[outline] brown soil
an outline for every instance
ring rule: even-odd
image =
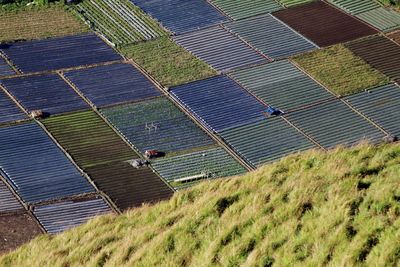
[[[0,216],[0,254],[7,252],[16,248],[29,241],[38,235],[42,233],[40,229],[34,220],[26,213],[21,214],[3,215]]]

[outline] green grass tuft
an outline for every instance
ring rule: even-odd
[[[173,42],[167,37],[163,37],[153,41],[144,42],[136,44],[124,46],[120,48],[120,52],[128,58],[130,58],[134,60],[159,82],[164,86],[168,87],[210,77],[216,75],[216,72],[204,62],[196,58],[184,49]]]
[[[111,215],[95,218],[86,224],[56,236],[43,235],[13,252],[0,258],[0,266],[324,266],[398,266],[400,259],[400,144],[376,146],[366,144],[349,149],[339,148],[329,152],[310,151],[297,155],[290,156],[239,178],[226,179],[203,183],[189,190],[177,193],[172,199],[152,206],[144,206],[119,216]]]
[[[360,58],[355,55],[348,49],[344,47],[341,43],[340,45],[335,45],[328,48],[300,55],[293,58],[293,61],[325,86],[336,94],[341,96],[350,95],[364,90],[373,87],[389,83],[389,79],[377,70],[374,69]]]

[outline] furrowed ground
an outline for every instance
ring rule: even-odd
[[[187,191],[177,193],[171,200],[133,210],[120,216],[105,216],[97,218],[82,226],[55,236],[44,235],[0,259],[0,266],[202,266],[353,266],[399,266],[400,259],[400,144],[375,147],[365,144],[350,149],[338,148],[330,152],[312,151],[288,157],[242,177],[203,183]]]
[[[64,6],[58,3],[47,6],[27,8],[28,7],[17,8],[12,10],[0,9],[0,42],[5,42],[19,40],[28,40],[39,39],[77,34],[85,32],[89,30],[85,24],[69,12],[66,11]]]

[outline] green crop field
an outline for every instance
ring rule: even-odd
[[[120,216],[109,215],[96,218],[84,225],[56,236],[43,235],[13,252],[0,258],[0,266],[239,266],[398,266],[400,262],[400,144],[375,147],[368,144],[349,149],[338,148],[330,152],[312,151],[288,157],[239,178],[225,179],[203,183],[189,190],[178,193],[170,200],[151,206],[146,206],[128,212]]]
[[[374,87],[388,83],[389,79],[381,73],[373,68],[360,58],[356,56],[341,44],[339,45],[335,45],[328,48],[300,55],[293,58],[293,61],[330,90],[334,92],[335,94],[344,96],[356,93],[372,87]]]
[[[108,37],[108,39],[117,44],[126,44],[159,37],[167,34],[158,24],[144,13],[144,12],[127,0],[84,0],[76,5],[74,9],[83,19],[89,21],[93,28],[99,31],[103,34]]]
[[[133,59],[155,78],[158,81],[165,86],[173,86],[205,78],[216,75],[216,72],[204,62],[196,58],[184,49],[176,44],[166,37],[161,38],[153,41],[149,41],[127,46],[121,47],[120,51],[127,57]]]
[[[30,8],[24,8],[8,11],[0,9],[0,42],[5,42],[17,40],[29,40],[77,34],[89,31],[89,29],[81,20],[66,10],[64,6],[58,3],[44,7]]]

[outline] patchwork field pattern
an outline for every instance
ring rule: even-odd
[[[153,83],[138,70],[130,64],[115,64],[111,65],[102,66],[81,70],[76,70],[64,73],[67,79],[75,85],[95,106],[100,107],[136,101],[161,95]]]
[[[278,4],[275,0],[241,0],[240,2],[233,0],[212,0],[212,3],[219,8],[230,17],[235,20],[239,20],[257,15],[268,13],[282,9],[282,6]]]
[[[354,145],[363,140],[369,141],[375,143],[381,141],[384,136],[383,132],[379,130],[362,117],[354,112],[342,102],[338,100],[334,100],[314,107],[309,108],[286,115],[287,119],[323,147],[327,149],[332,148],[338,145]]]
[[[329,100],[334,98],[332,94],[288,61],[284,60],[268,64],[251,68],[241,70],[230,73],[230,76],[247,90],[267,105],[271,105],[285,112],[294,110]]]
[[[288,124],[281,118],[271,118],[248,124],[238,127],[222,131],[220,134],[223,139],[239,154],[251,164],[256,167],[261,165],[278,159],[286,155],[317,147],[309,140],[295,129]]]
[[[81,224],[96,216],[112,212],[110,208],[102,198],[98,198],[96,199],[82,200],[76,201],[71,200],[58,203],[45,205],[36,207],[33,212],[46,231],[53,234],[61,232],[70,228]]]
[[[0,244],[0,252],[17,246],[43,232],[57,233],[78,225],[99,214],[125,211],[141,205],[167,199],[177,190],[183,190],[202,181],[238,175],[290,154],[309,149],[331,149],[338,145],[352,146],[365,139],[375,143],[393,141],[400,135],[399,121],[400,91],[398,84],[400,80],[400,40],[398,32],[387,33],[399,27],[399,14],[371,0],[362,1],[338,0],[321,1],[291,0],[236,1],[228,0],[151,0],[86,0],[67,8],[55,7],[48,20],[26,25],[26,29],[8,33],[0,38],[0,224],[0,234],[11,241]],[[96,33],[85,33],[89,30],[74,17],[79,15]],[[63,16],[69,16],[64,25],[58,25]],[[158,156],[146,157],[148,149]],[[47,34],[43,25],[52,24]],[[41,30],[28,32],[39,25]],[[20,25],[27,24],[22,16]]]
[[[174,37],[175,41],[199,58],[209,64],[215,69],[223,72],[229,70],[254,64],[260,64],[267,61],[267,59],[263,57],[243,42],[231,34],[220,26],[216,26],[210,28]]]
[[[168,38],[163,37],[156,40],[139,43],[122,47],[120,51],[127,57],[134,60],[162,85],[165,86],[173,86],[205,78],[216,75],[216,73],[209,65],[195,57],[183,48]]]
[[[57,74],[46,74],[42,75],[21,77],[0,80],[0,82],[17,100],[27,111],[32,112],[30,111],[40,110],[49,115],[60,113],[69,112],[78,110],[89,109],[89,105],[82,100],[76,92]]]
[[[400,70],[399,66],[400,58],[400,46],[394,42],[382,36],[374,36],[364,39],[355,41],[350,43],[346,45],[352,52],[364,60],[372,66],[387,76],[395,80],[400,79]]]
[[[2,76],[6,76],[15,74],[15,73],[11,68],[6,62],[3,58],[0,57],[0,77]]]
[[[115,161],[123,161],[140,157],[93,111],[87,111],[52,117],[44,120],[43,122],[46,128],[68,152],[78,164],[80,167],[85,168],[101,164],[109,163]]]
[[[27,119],[26,115],[22,112],[8,96],[2,91],[0,91],[0,115],[1,113],[0,119],[0,123],[4,123],[18,121],[22,120]]]
[[[166,154],[183,152],[194,148],[208,146],[214,144],[213,140],[202,131],[182,112],[177,108],[168,100],[164,98],[159,98],[153,100],[126,105],[103,109],[101,111],[104,115],[124,136],[134,146],[142,153],[148,150],[155,149]]]
[[[253,18],[224,24],[224,26],[239,36],[263,54],[272,59],[284,58],[312,50],[316,48],[316,46],[305,38],[282,23],[271,15],[264,15]]]
[[[221,148],[214,148],[210,149],[177,156],[153,161],[152,164],[156,171],[176,189],[182,189],[192,185],[199,181],[203,180],[204,178],[211,179],[234,176],[245,172],[247,170],[236,161],[225,151]]]
[[[0,45],[0,52],[4,53],[22,73],[54,70],[101,63],[111,61],[121,60],[120,56],[114,52],[112,48],[106,45],[100,38],[93,34],[85,34],[44,40],[40,40],[28,42],[22,42]]]
[[[85,178],[42,129],[37,125],[33,123],[26,123],[18,125],[0,128],[0,143],[2,148],[0,151],[0,173],[10,184],[14,189],[26,203],[34,203],[46,201],[94,192],[94,188],[91,185]]]
[[[386,8],[381,5],[375,0],[327,0],[331,3],[337,6],[347,12],[354,15],[358,18],[364,21],[374,27],[382,31],[389,31],[400,27],[400,14],[392,9]]]
[[[346,101],[370,119],[379,125],[393,136],[400,136],[400,87],[393,84],[375,88],[371,90],[347,97]]]
[[[325,49],[320,50],[297,57],[293,59],[298,65],[337,95],[346,95],[355,93],[365,89],[388,83],[389,79],[384,75],[370,66],[361,58],[355,55],[348,49],[342,45],[336,45]]]
[[[2,214],[9,213],[14,213],[19,211],[23,211],[24,209],[20,202],[17,199],[3,181],[0,180],[0,204],[1,202],[0,211],[0,217]]]
[[[272,14],[295,30],[302,34],[321,47],[349,41],[359,38],[377,33],[377,31],[354,18],[321,1],[317,1],[312,3],[276,12]]]
[[[165,27],[174,33],[179,34],[196,30],[200,28],[204,28],[213,26],[229,19],[205,1],[193,0],[187,0],[183,1],[177,0],[155,0],[151,1],[143,0],[131,0],[134,4],[138,6],[152,17],[161,23]]]
[[[262,119],[264,117],[262,113],[265,109],[264,105],[255,98],[240,87],[236,82],[225,76],[219,76],[171,88],[172,95],[184,105],[207,127],[211,130],[218,132],[224,129]]]
[[[154,173],[150,168],[146,167],[139,169],[134,168],[127,162],[115,162],[117,163],[99,165],[85,169],[87,172],[101,191],[105,192],[121,211],[124,211],[137,206],[140,206],[144,203],[151,203],[166,199],[172,196],[173,190]]]
[[[154,21],[145,14],[128,0],[85,0],[75,6],[78,15],[82,16],[85,20],[89,21],[91,26],[106,36],[111,42],[118,44],[124,44],[152,39],[166,34],[166,32]]]

